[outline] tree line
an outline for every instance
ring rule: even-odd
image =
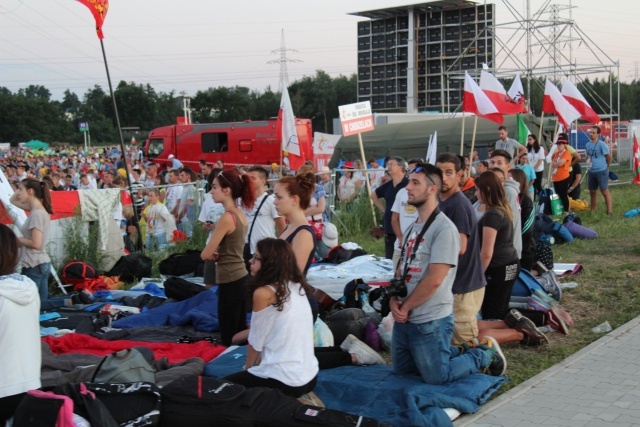
[[[43,85],[31,85],[14,93],[5,87],[0,87],[0,142],[21,142],[36,138],[46,142],[62,142],[82,144],[84,140],[78,129],[79,122],[88,122],[92,143],[115,143],[119,141],[111,97],[101,86],[97,85],[87,90],[81,99],[74,91],[66,90],[61,101],[51,99],[51,92]],[[264,120],[277,116],[282,95],[268,88],[262,92],[241,86],[227,87],[220,86],[198,91],[191,99],[192,121],[198,123],[229,122],[251,120]],[[332,132],[332,118],[337,114],[339,105],[357,102],[356,75],[332,77],[319,69],[314,76],[304,77],[290,84],[289,91],[295,113],[298,117],[313,118],[313,129],[322,132]],[[145,138],[147,132],[155,128],[176,123],[176,118],[183,115],[183,99],[175,92],[157,92],[148,84],[121,81],[114,90],[121,127],[138,127],[142,135],[135,139]]]
[[[51,99],[51,93],[45,86],[31,85],[13,93],[5,87],[0,87],[0,142],[19,142],[37,139],[49,142],[83,143],[83,136],[78,129],[78,122],[88,122],[92,142],[115,143],[119,142],[111,97],[101,86],[97,85],[87,90],[81,98],[74,92],[66,90],[61,101]],[[220,86],[198,91],[191,99],[192,119],[194,123],[226,122],[252,120],[263,120],[277,116],[282,95],[268,88],[262,92],[241,86],[226,87]],[[296,116],[312,119],[314,131],[332,133],[332,119],[338,115],[338,106],[357,102],[357,75],[332,77],[319,69],[314,76],[306,76],[290,84],[289,93]],[[122,127],[138,127],[142,134],[135,139],[146,138],[146,132],[158,127],[174,124],[177,116],[183,116],[182,97],[175,92],[157,92],[148,84],[121,81],[114,91]],[[629,83],[620,83],[621,120],[640,118],[640,80]],[[598,113],[609,113],[600,107],[609,102],[609,80],[596,79],[592,82],[586,80],[577,87]],[[544,89],[544,79],[539,79],[531,82],[532,93],[530,103],[535,113],[539,115]],[[503,81],[504,87],[509,87],[511,81]],[[618,86],[614,79],[613,86]]]

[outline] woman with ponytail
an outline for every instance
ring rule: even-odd
[[[230,345],[234,334],[246,329],[247,295],[247,285],[249,274],[246,268],[243,256],[243,252],[248,223],[245,215],[238,207],[236,200],[246,209],[251,210],[255,201],[255,193],[253,187],[253,182],[248,175],[239,175],[235,170],[223,170],[218,173],[212,182],[210,192],[215,202],[223,205],[225,211],[218,221],[209,241],[201,254],[201,258],[205,261],[216,261],[216,282],[218,286],[218,317],[220,328],[221,338],[224,345]]]
[[[18,244],[21,249],[22,274],[33,280],[37,285],[42,307],[48,299],[48,279],[51,267],[51,261],[46,251],[46,243],[48,239],[50,224],[50,215],[53,213],[48,185],[35,179],[27,178],[20,183],[18,190],[9,198],[12,204],[30,214],[21,229],[23,237],[18,238]]]
[[[315,189],[315,174],[309,170],[299,172],[296,176],[283,177],[276,185],[274,205],[279,215],[285,217],[288,221],[288,225],[279,237],[290,243],[296,256],[297,264],[301,272],[305,275],[312,261],[315,245],[314,229],[310,226],[304,211],[310,206],[310,201]]]

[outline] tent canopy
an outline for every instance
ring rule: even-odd
[[[462,126],[462,117],[379,125],[372,131],[361,134],[366,159],[373,158],[378,159],[395,155],[408,159],[418,157],[425,158],[430,135],[437,131],[438,153],[449,151],[459,153],[460,149]],[[336,168],[341,159],[351,161],[360,157],[358,134],[346,137],[342,137],[336,146],[334,153],[329,164],[331,168]],[[478,118],[475,147],[486,147],[493,146],[498,138],[497,132],[499,125],[486,119]],[[472,139],[475,116],[465,115],[465,124],[464,153],[469,154]],[[504,125],[509,131],[509,137],[516,139],[516,115],[504,116]],[[537,134],[539,130],[539,119],[529,114],[522,117],[532,133]]]
[[[24,146],[33,149],[45,149],[49,148],[49,144],[46,143],[39,140],[34,139],[24,144]]]

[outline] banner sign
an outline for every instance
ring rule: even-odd
[[[374,127],[371,106],[369,101],[364,102],[339,106],[341,125],[343,137],[374,130]]]

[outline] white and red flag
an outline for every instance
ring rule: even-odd
[[[634,184],[640,184],[640,147],[638,141],[637,135],[634,133],[633,156],[633,170],[635,174],[634,178],[632,182]]]
[[[282,146],[282,150],[288,154],[290,168],[296,170],[304,164],[305,158],[300,146],[297,133],[295,119],[287,87],[285,86],[283,89],[279,113],[278,115],[276,132],[281,135]]]
[[[580,112],[573,107],[562,95],[555,85],[547,78],[545,85],[545,89],[542,107],[542,112],[547,113],[556,114],[559,120],[564,126],[568,130],[571,123],[581,117]]]
[[[490,73],[484,70],[481,72],[480,87],[501,114],[516,114],[526,112],[526,107],[524,103],[524,97],[518,97],[523,101],[519,103],[507,93],[501,83]]]
[[[576,110],[580,112],[582,118],[591,123],[597,124],[601,121],[599,116],[592,108],[584,97],[579,91],[576,86],[567,79],[565,79],[562,86],[561,92],[563,96]]]
[[[466,71],[465,74],[464,92],[463,103],[463,111],[473,113],[480,117],[482,117],[500,124],[505,120],[496,107],[487,96],[469,75]]]

